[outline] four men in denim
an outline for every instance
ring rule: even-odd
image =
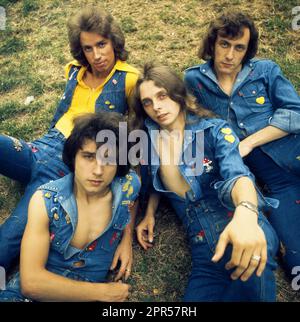
[[[149,134],[154,130],[162,131],[157,137],[151,136],[152,144],[156,149],[156,163],[150,165],[153,188],[144,220],[137,228],[138,240],[145,249],[152,246],[155,210],[161,193],[168,197],[187,231],[192,253],[193,267],[185,297],[189,301],[275,301],[274,259],[278,246],[276,234],[260,210],[264,208],[270,213],[270,220],[285,247],[285,261],[289,273],[295,265],[299,265],[300,219],[297,215],[300,186],[299,171],[299,96],[274,62],[254,59],[257,49],[258,33],[251,19],[242,14],[228,14],[213,22],[201,49],[200,56],[209,62],[188,69],[185,78],[188,89],[195,95],[199,103],[228,121],[229,125],[195,104],[179,78],[166,67],[147,65],[137,85],[131,118],[141,127],[145,125]],[[72,151],[74,158],[62,160],[63,146],[73,129],[73,120],[76,115],[87,112],[114,111],[125,114],[127,110],[127,100],[131,95],[138,74],[137,70],[125,63],[127,53],[124,47],[124,37],[110,15],[91,7],[70,20],[68,27],[71,52],[76,60],[66,66],[67,86],[54,117],[49,132],[41,139],[28,143],[5,136],[0,136],[0,142],[4,152],[1,156],[1,173],[28,185],[25,194],[12,216],[0,228],[0,265],[8,267],[18,252],[29,208],[28,224],[23,241],[21,264],[22,288],[24,296],[20,292],[20,282],[18,273],[9,283],[8,290],[0,295],[7,300],[25,300],[24,295],[31,299],[43,300],[123,300],[127,297],[128,285],[103,284],[110,266],[115,267],[118,260],[123,264],[118,277],[124,274],[128,277],[131,265],[131,226],[125,227],[129,220],[128,210],[118,205],[129,205],[136,198],[139,185],[134,171],[119,181],[114,179],[116,173],[106,165],[107,180],[89,179],[85,162],[95,162],[96,145],[94,136],[80,136],[82,142]],[[86,179],[96,190],[104,184],[112,198],[107,200],[106,216],[80,221],[84,208],[79,206],[86,198]],[[204,132],[204,146],[203,173],[193,175],[193,164],[176,164],[177,159],[185,154],[189,146],[195,147],[197,134]],[[252,175],[242,161],[242,156],[268,195],[281,201],[277,210],[275,201],[256,194]],[[35,239],[44,241],[36,254],[30,250]],[[29,268],[32,261],[36,264],[34,276]],[[92,122],[93,116],[89,115],[82,122]],[[186,130],[192,133],[191,138],[183,137]],[[64,283],[66,292],[56,287]],[[103,196],[98,195],[97,209]],[[36,204],[43,210],[36,213]],[[132,185],[131,193],[124,188]],[[64,156],[70,143],[66,142]],[[64,177],[49,184],[45,182]],[[14,164],[7,162],[12,157]],[[119,243],[124,228],[123,240]],[[94,216],[91,210],[87,216]]]

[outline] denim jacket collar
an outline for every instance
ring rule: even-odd
[[[74,174],[71,173],[58,180],[52,181],[40,187],[39,189],[46,189],[57,193],[57,200],[68,214],[69,214],[73,228],[75,228],[77,224],[78,217],[78,213],[76,200],[73,191],[74,178]],[[112,222],[119,204],[121,204],[122,194],[122,178],[116,176],[111,183],[111,189],[113,196],[113,202],[112,207],[113,211],[112,216]]]
[[[232,93],[234,93],[245,80],[248,77],[252,78],[251,77],[251,73],[254,67],[253,63],[258,59],[253,58],[245,62],[241,70],[238,74],[233,88]],[[204,64],[196,66],[200,69],[201,73],[206,75],[209,78],[216,84],[218,84],[218,81],[215,73],[213,67],[213,62],[214,61],[210,60]]]

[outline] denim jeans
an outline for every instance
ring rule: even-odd
[[[217,199],[203,199],[192,203],[189,199],[189,195],[186,193],[187,199],[183,199],[173,194],[170,200],[177,214],[181,220],[187,232],[188,239],[191,250],[192,262],[192,269],[185,293],[184,300],[189,301],[221,302],[248,301],[258,302],[263,301],[276,301],[276,286],[274,272],[277,266],[274,258],[278,248],[278,239],[274,230],[268,221],[261,213],[259,214],[258,223],[264,232],[267,243],[268,258],[266,267],[261,277],[257,277],[254,272],[250,278],[245,282],[238,280],[232,280],[230,276],[234,269],[227,271],[225,268],[226,263],[230,260],[232,252],[232,245],[227,246],[225,253],[218,263],[214,263],[210,260],[214,255],[217,243],[221,234],[232,218],[233,213],[225,209]]]
[[[251,154],[245,158],[245,162],[252,171],[260,183],[266,190],[265,195],[280,200],[279,208],[270,210],[268,218],[278,235],[285,249],[283,259],[288,274],[290,275],[294,266],[300,266],[300,177],[293,175],[280,167],[267,155],[261,149],[257,148],[251,152]]]
[[[62,161],[62,154],[65,138],[60,132],[55,129],[51,129],[48,133],[41,138],[30,143],[7,136],[0,135],[0,173],[5,176],[17,180],[26,185],[25,193],[15,209],[8,219],[0,226],[0,265],[8,269],[19,253],[21,241],[27,220],[28,204],[33,194],[39,186],[51,180],[57,179],[65,175],[70,172],[68,168]]]

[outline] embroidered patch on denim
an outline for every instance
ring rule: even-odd
[[[206,173],[210,173],[208,172],[212,171],[213,167],[212,165],[212,161],[205,157],[203,160],[203,164],[204,170]]]
[[[9,136],[13,142],[15,150],[19,152],[22,151],[23,147],[22,143],[17,139]]]
[[[235,141],[235,137],[232,135],[225,135],[224,138],[225,140],[231,143],[234,143]]]
[[[256,99],[256,103],[259,103],[257,104],[263,105],[265,102],[265,98],[263,97],[259,97],[257,98]]]

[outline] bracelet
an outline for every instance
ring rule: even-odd
[[[259,214],[258,207],[254,204],[248,201],[242,201],[235,207],[242,206],[243,206],[252,211],[258,216]]]

